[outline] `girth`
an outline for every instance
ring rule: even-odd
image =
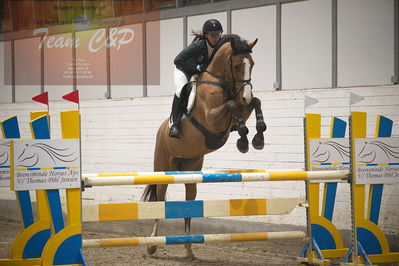
[[[205,139],[205,144],[207,148],[212,149],[218,149],[223,146],[226,142],[228,138],[230,132],[229,131],[225,131],[218,133],[213,133],[211,132],[199,123],[191,114],[192,113],[190,113],[186,114],[186,116],[189,121],[204,135]]]

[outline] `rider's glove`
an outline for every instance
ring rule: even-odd
[[[207,67],[206,64],[199,64],[198,66],[197,64],[197,69],[200,73],[205,71]]]

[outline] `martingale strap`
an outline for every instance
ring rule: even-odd
[[[222,80],[224,79],[220,76],[214,73],[207,70],[205,70],[205,72],[216,78],[220,79],[218,80]]]

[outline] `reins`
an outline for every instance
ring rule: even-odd
[[[230,100],[234,99],[236,95],[240,92],[243,87],[247,85],[250,85],[252,89],[253,85],[251,83],[251,79],[242,80],[240,79],[236,80],[233,73],[233,67],[232,54],[230,57],[230,69],[231,75],[233,82],[234,85],[230,89],[225,86],[224,80],[221,76],[207,70],[205,70],[205,72],[218,79],[224,83],[219,82],[203,80],[199,81],[197,81],[198,86],[202,84],[206,84],[213,85],[217,86],[223,89],[227,94],[227,98]],[[242,82],[243,84],[238,88],[237,86],[237,82]]]

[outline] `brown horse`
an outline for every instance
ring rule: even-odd
[[[202,169],[204,155],[214,151],[223,146],[232,130],[237,130],[241,137],[237,142],[238,149],[242,152],[248,152],[248,140],[246,136],[248,132],[245,123],[254,108],[257,122],[256,126],[257,132],[252,142],[255,149],[262,149],[264,145],[263,132],[267,129],[263,119],[260,100],[252,95],[251,73],[254,62],[250,54],[257,41],[249,43],[242,41],[238,35],[227,35],[222,38],[215,50],[212,61],[205,72],[201,74],[197,83],[196,98],[192,109],[181,122],[182,135],[180,139],[168,137],[169,119],[165,120],[159,128],[157,135],[154,156],[154,171],[196,171]],[[147,201],[164,201],[168,184],[164,185],[148,185],[143,194],[143,199]],[[186,200],[195,200],[197,192],[196,184],[185,184],[186,190]],[[190,235],[190,224],[191,218],[185,218],[185,233]],[[155,220],[152,236],[158,236],[159,220]],[[190,244],[185,244],[187,257],[194,257]],[[157,246],[151,246],[147,248],[147,254],[153,254],[156,250]]]

